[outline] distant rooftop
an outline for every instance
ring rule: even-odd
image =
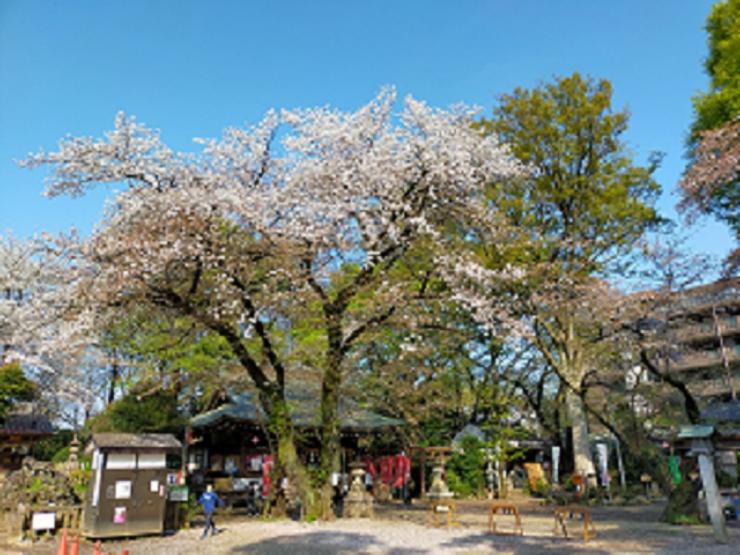
[[[32,413],[24,414],[10,414],[0,426],[0,435],[46,435],[53,434],[54,430],[49,418],[45,415]]]
[[[155,449],[176,450],[181,448],[181,443],[171,434],[156,434],[152,433],[142,434],[116,433],[97,433],[92,436],[91,445],[103,449]]]

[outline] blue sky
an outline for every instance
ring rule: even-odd
[[[103,189],[83,199],[46,199],[41,196],[44,171],[19,170],[13,162],[42,147],[52,149],[64,134],[98,136],[110,128],[119,109],[162,131],[163,139],[175,149],[194,149],[191,138],[215,136],[226,126],[256,122],[269,107],[288,108],[330,104],[348,110],[367,102],[385,84],[395,84],[401,95],[410,94],[442,107],[459,101],[480,105],[489,114],[496,95],[576,71],[613,81],[616,107],[628,106],[633,118],[626,138],[639,161],[655,150],[667,153],[657,177],[666,192],[658,205],[665,216],[674,217],[676,184],[684,167],[683,142],[691,117],[691,96],[708,85],[701,63],[707,52],[703,23],[712,3],[708,0],[556,0],[248,1],[129,0],[116,2],[87,1],[5,0],[0,3],[0,234],[10,229],[21,238],[43,230],[61,231],[73,226],[86,234],[101,216],[105,193]],[[733,244],[726,226],[705,220],[693,228],[692,248],[723,256]]]

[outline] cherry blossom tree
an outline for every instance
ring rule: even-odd
[[[736,240],[740,238],[740,215],[738,208],[740,197],[738,183],[740,179],[740,116],[734,120],[714,129],[704,131],[699,134],[700,138],[693,148],[691,155],[692,161],[679,184],[682,195],[679,208],[688,218],[690,222],[701,214],[712,214],[728,224],[735,234]],[[740,266],[740,249],[736,248],[729,256],[727,262],[727,272],[732,275]]]
[[[189,318],[224,339],[258,391],[276,441],[278,459],[282,468],[310,504],[306,475],[296,456],[295,433],[285,398],[285,383],[290,379],[289,354],[295,347],[289,339],[290,313],[314,303],[319,307],[323,349],[321,365],[321,465],[325,482],[339,462],[339,427],[337,408],[349,351],[366,333],[393,316],[402,289],[387,276],[420,235],[430,233],[449,215],[463,211],[478,198],[485,183],[520,173],[520,167],[492,135],[484,137],[470,127],[474,113],[463,106],[441,111],[409,97],[396,115],[394,91],[389,88],[356,112],[344,113],[327,108],[271,112],[253,128],[228,128],[220,139],[199,140],[203,150],[197,154],[174,152],[163,143],[158,133],[121,114],[116,119],[115,128],[101,139],[68,137],[61,141],[58,150],[29,156],[23,166],[51,165],[53,170],[46,189],[47,195],[79,195],[101,182],[122,186],[93,236],[79,245],[87,263],[82,271],[80,295],[95,309],[120,310],[140,302]],[[342,269],[342,279],[332,279]]]
[[[72,276],[73,252],[65,247],[77,241],[62,237],[41,239],[19,240],[8,234],[0,239],[0,364],[12,361],[19,362],[35,381],[48,409],[58,417],[65,415],[63,407],[71,403],[91,403],[90,392],[81,379],[82,369],[92,356],[87,347],[92,340],[89,312],[75,310],[69,294],[73,287]],[[69,318],[73,311],[76,317]]]

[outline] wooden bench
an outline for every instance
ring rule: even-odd
[[[456,503],[451,500],[430,500],[429,507],[428,521],[431,526],[440,526],[439,518],[442,514],[446,515],[446,527],[455,526],[460,524],[457,518],[457,512]]]
[[[555,521],[553,533],[558,536],[562,530],[562,536],[569,539],[566,523],[566,519],[572,519],[579,514],[583,521],[583,539],[585,543],[592,539],[596,538],[596,530],[590,515],[590,511],[584,508],[566,507],[559,507],[554,509],[554,517]]]
[[[494,503],[489,508],[488,528],[490,532],[499,534],[496,528],[495,515],[499,514],[504,515],[510,515],[514,517],[514,527],[513,534],[523,536],[523,531],[521,523],[521,516],[519,510],[515,505],[498,503]]]

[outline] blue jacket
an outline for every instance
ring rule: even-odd
[[[216,505],[223,506],[224,504],[223,502],[215,492],[211,492],[205,491],[200,497],[197,502],[198,505],[203,505],[203,509],[205,514],[211,514],[215,511]]]

